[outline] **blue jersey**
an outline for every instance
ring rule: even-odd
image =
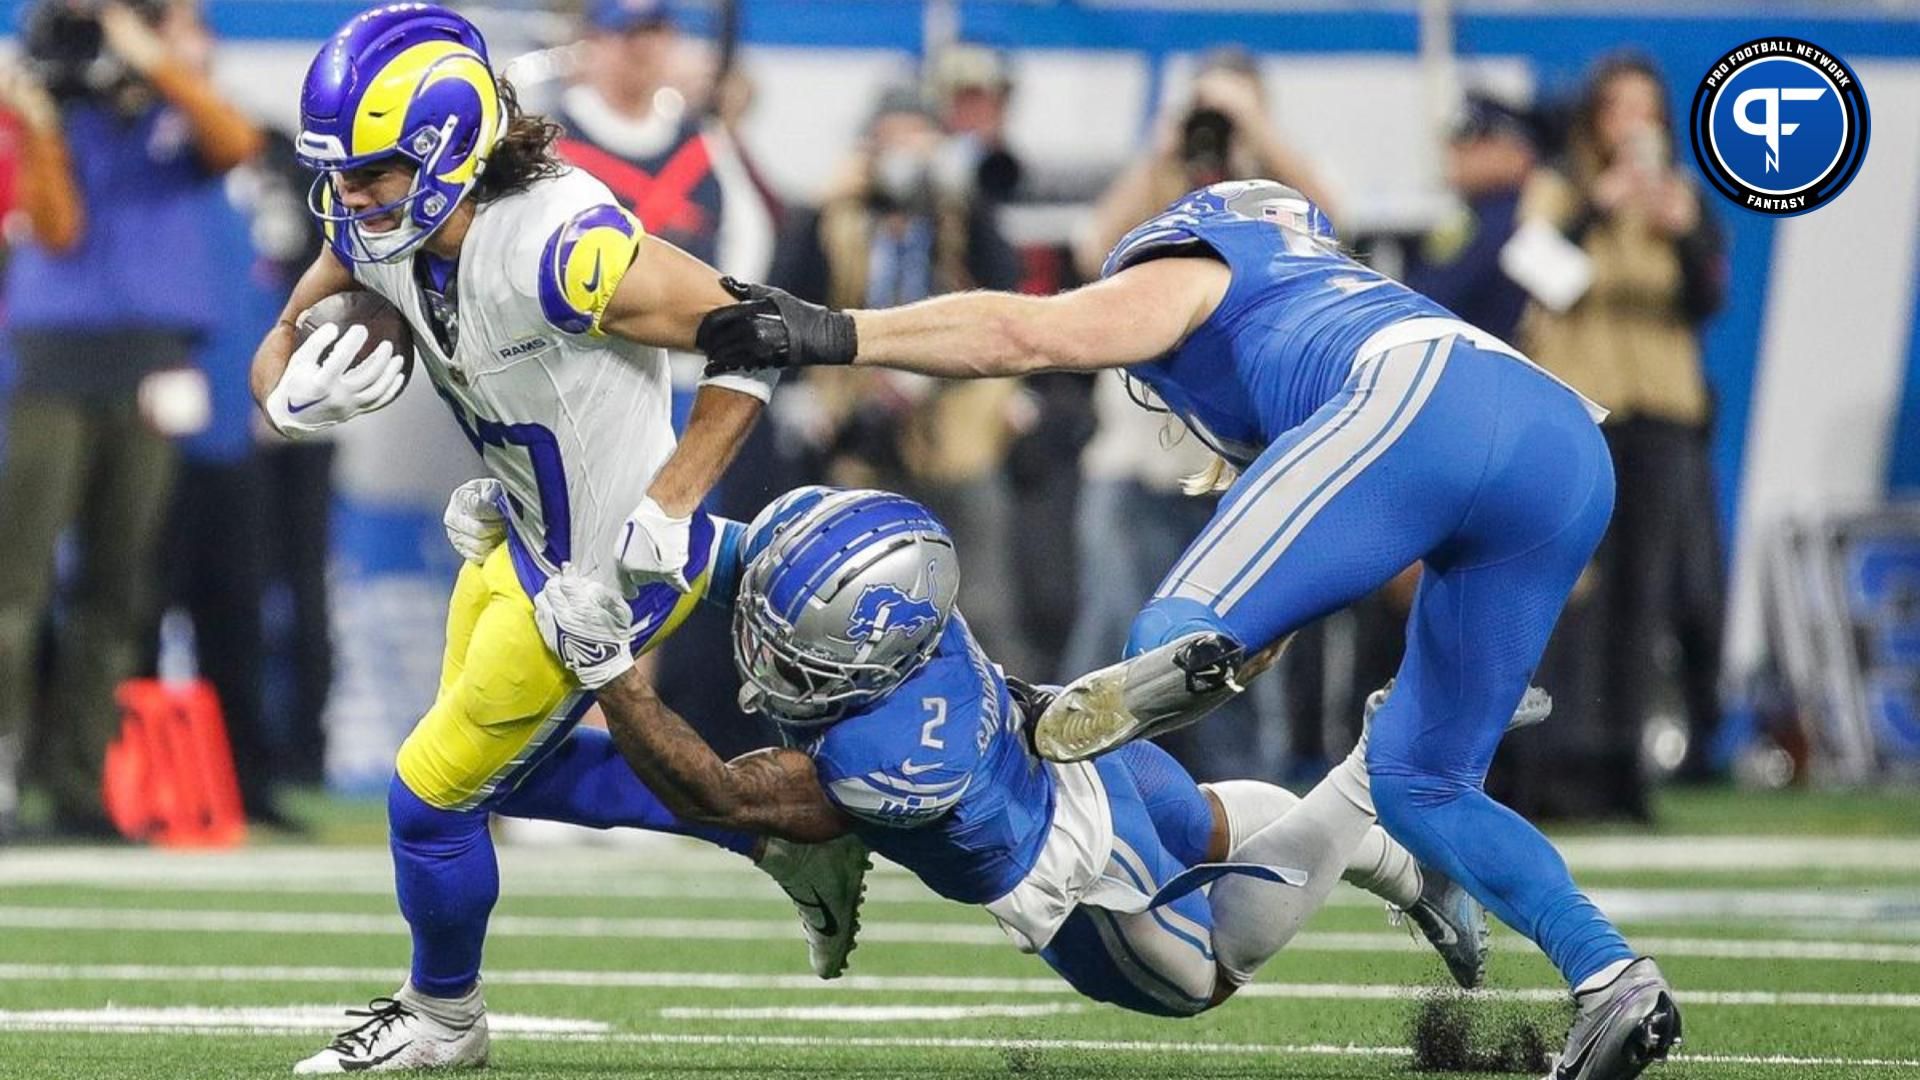
[[[814,759],[822,786],[832,801],[854,819],[856,833],[873,850],[912,871],[940,895],[963,903],[984,904],[1004,896],[1028,874],[1048,833],[1054,809],[1053,778],[1025,746],[1003,678],[956,613],[931,659],[889,694],[850,713],[803,747]]]
[[[1195,191],[1124,236],[1105,261],[1103,277],[1159,256],[1210,254],[1227,264],[1232,283],[1216,310],[1173,352],[1127,369],[1129,374],[1149,386],[1194,432],[1228,460],[1244,467],[1282,433],[1300,424],[1336,394],[1347,379],[1361,345],[1378,330],[1410,318],[1453,317],[1444,307],[1344,256],[1329,244],[1229,205],[1247,184],[1232,181]]]

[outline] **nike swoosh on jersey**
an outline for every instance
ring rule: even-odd
[[[591,274],[584,284],[584,288],[591,294],[596,292],[600,283],[602,274],[602,256],[596,252],[595,260]]]
[[[915,776],[931,771],[940,767],[940,762],[918,765],[909,759],[901,763],[900,770],[903,775],[910,777]]]

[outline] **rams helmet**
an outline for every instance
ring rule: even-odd
[[[442,6],[420,3],[398,3],[371,9],[353,18],[327,41],[308,70],[301,96],[301,127],[295,148],[302,164],[319,172],[308,201],[336,253],[349,262],[392,262],[408,256],[441,226],[476,184],[506,123],[483,37],[468,20]],[[414,184],[401,200],[355,213],[342,206],[334,187],[337,174],[396,156],[415,166]],[[384,231],[368,231],[362,223],[391,213],[399,216],[398,226]]]

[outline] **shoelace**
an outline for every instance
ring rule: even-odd
[[[370,1049],[375,1041],[394,1024],[417,1015],[409,1007],[391,997],[379,997],[371,1000],[366,1010],[348,1009],[348,1017],[368,1017],[364,1022],[336,1036],[329,1049],[346,1054],[360,1053]]]

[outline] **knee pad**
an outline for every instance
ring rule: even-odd
[[[1165,597],[1151,600],[1133,620],[1126,648],[1126,656],[1130,658],[1191,633],[1210,632],[1222,634],[1238,642],[1238,636],[1232,633],[1218,614],[1204,604],[1185,597]]]

